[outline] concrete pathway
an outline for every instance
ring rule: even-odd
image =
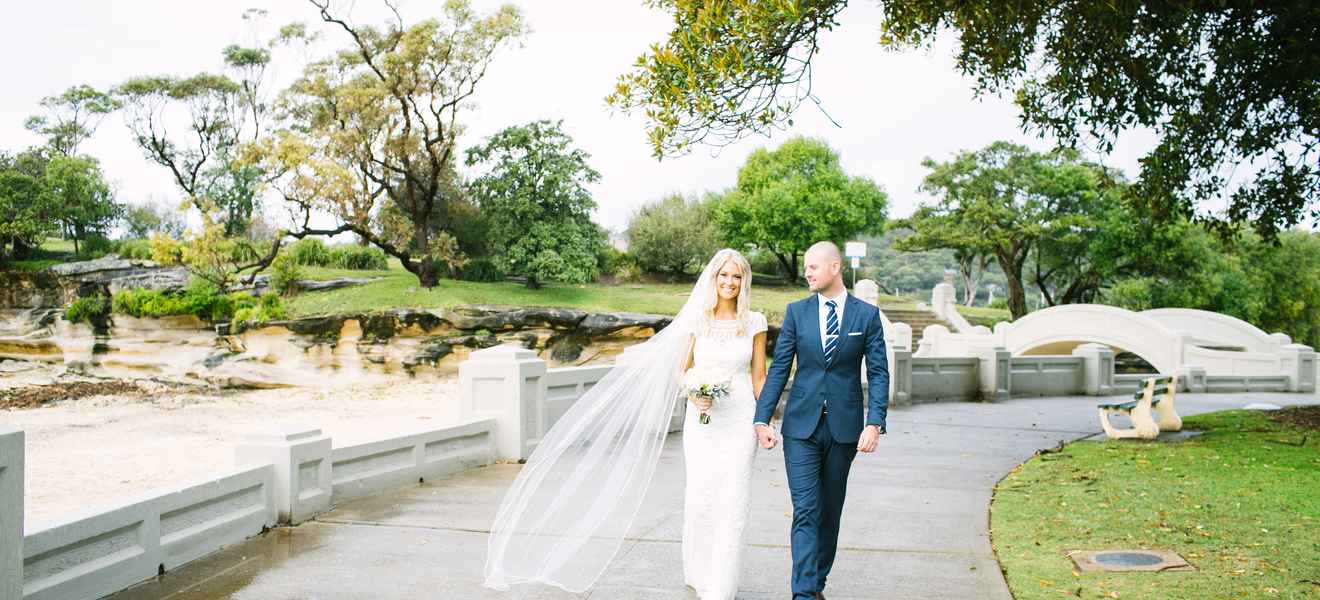
[[[591,594],[579,596],[541,587],[500,594],[480,587],[486,532],[505,488],[517,472],[518,465],[498,465],[469,471],[455,477],[349,503],[298,527],[281,529],[224,550],[114,596],[114,600],[227,598],[261,600],[464,598],[588,599],[694,599],[682,583],[680,544],[683,474],[680,436],[669,439],[637,531]],[[1050,397],[994,403],[934,403],[891,410],[890,432],[873,455],[860,454],[852,470],[837,560],[825,594],[831,599],[1011,599],[994,556],[988,532],[988,510],[994,484],[1037,450],[1098,433],[1094,397]],[[788,598],[790,505],[780,450],[758,451],[746,552],[739,599]],[[1184,415],[1260,402],[1280,404],[1320,403],[1320,397],[1289,394],[1179,394],[1179,410]]]

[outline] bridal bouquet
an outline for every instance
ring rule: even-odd
[[[698,367],[694,366],[685,373],[682,380],[682,390],[685,396],[700,396],[708,398],[714,402],[718,402],[730,394],[731,379],[728,374],[715,369]],[[711,416],[703,410],[699,417],[700,424],[708,424]]]

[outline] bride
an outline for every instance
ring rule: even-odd
[[[683,307],[670,324],[647,341],[627,349],[613,368],[562,416],[539,443],[503,499],[491,529],[484,575],[486,587],[505,591],[513,584],[538,582],[580,594],[593,586],[622,546],[640,512],[689,368],[720,375],[717,379],[729,382],[729,395],[712,403],[709,398],[688,394],[683,436],[686,477],[682,549],[684,581],[704,600],[733,598],[737,589],[756,440],[752,423],[756,397],[765,378],[765,316],[749,311],[751,272],[747,259],[733,249],[720,250],[705,267]]]

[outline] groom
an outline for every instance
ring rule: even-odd
[[[877,308],[848,294],[842,279],[841,252],[832,242],[818,242],[805,253],[805,276],[813,296],[788,305],[773,355],[773,362],[756,405],[756,433],[763,448],[770,449],[776,444],[776,434],[769,424],[796,357],[798,369],[785,407],[782,423],[786,469],[794,510],[791,537],[793,570],[791,586],[794,600],[820,599],[836,554],[839,526],[850,467],[857,452],[872,452],[885,429],[889,383],[887,357],[880,316]],[[864,419],[860,367],[865,357],[869,391],[869,406]]]

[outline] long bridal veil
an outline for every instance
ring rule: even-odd
[[[734,251],[726,249],[717,253],[705,267],[690,296],[669,326],[622,354],[614,367],[558,420],[530,456],[503,499],[491,529],[485,571],[485,586],[504,591],[514,584],[538,582],[581,593],[593,585],[617,553],[649,488],[679,395],[680,362],[686,357],[689,337],[703,323],[703,305],[714,292],[714,277]]]

